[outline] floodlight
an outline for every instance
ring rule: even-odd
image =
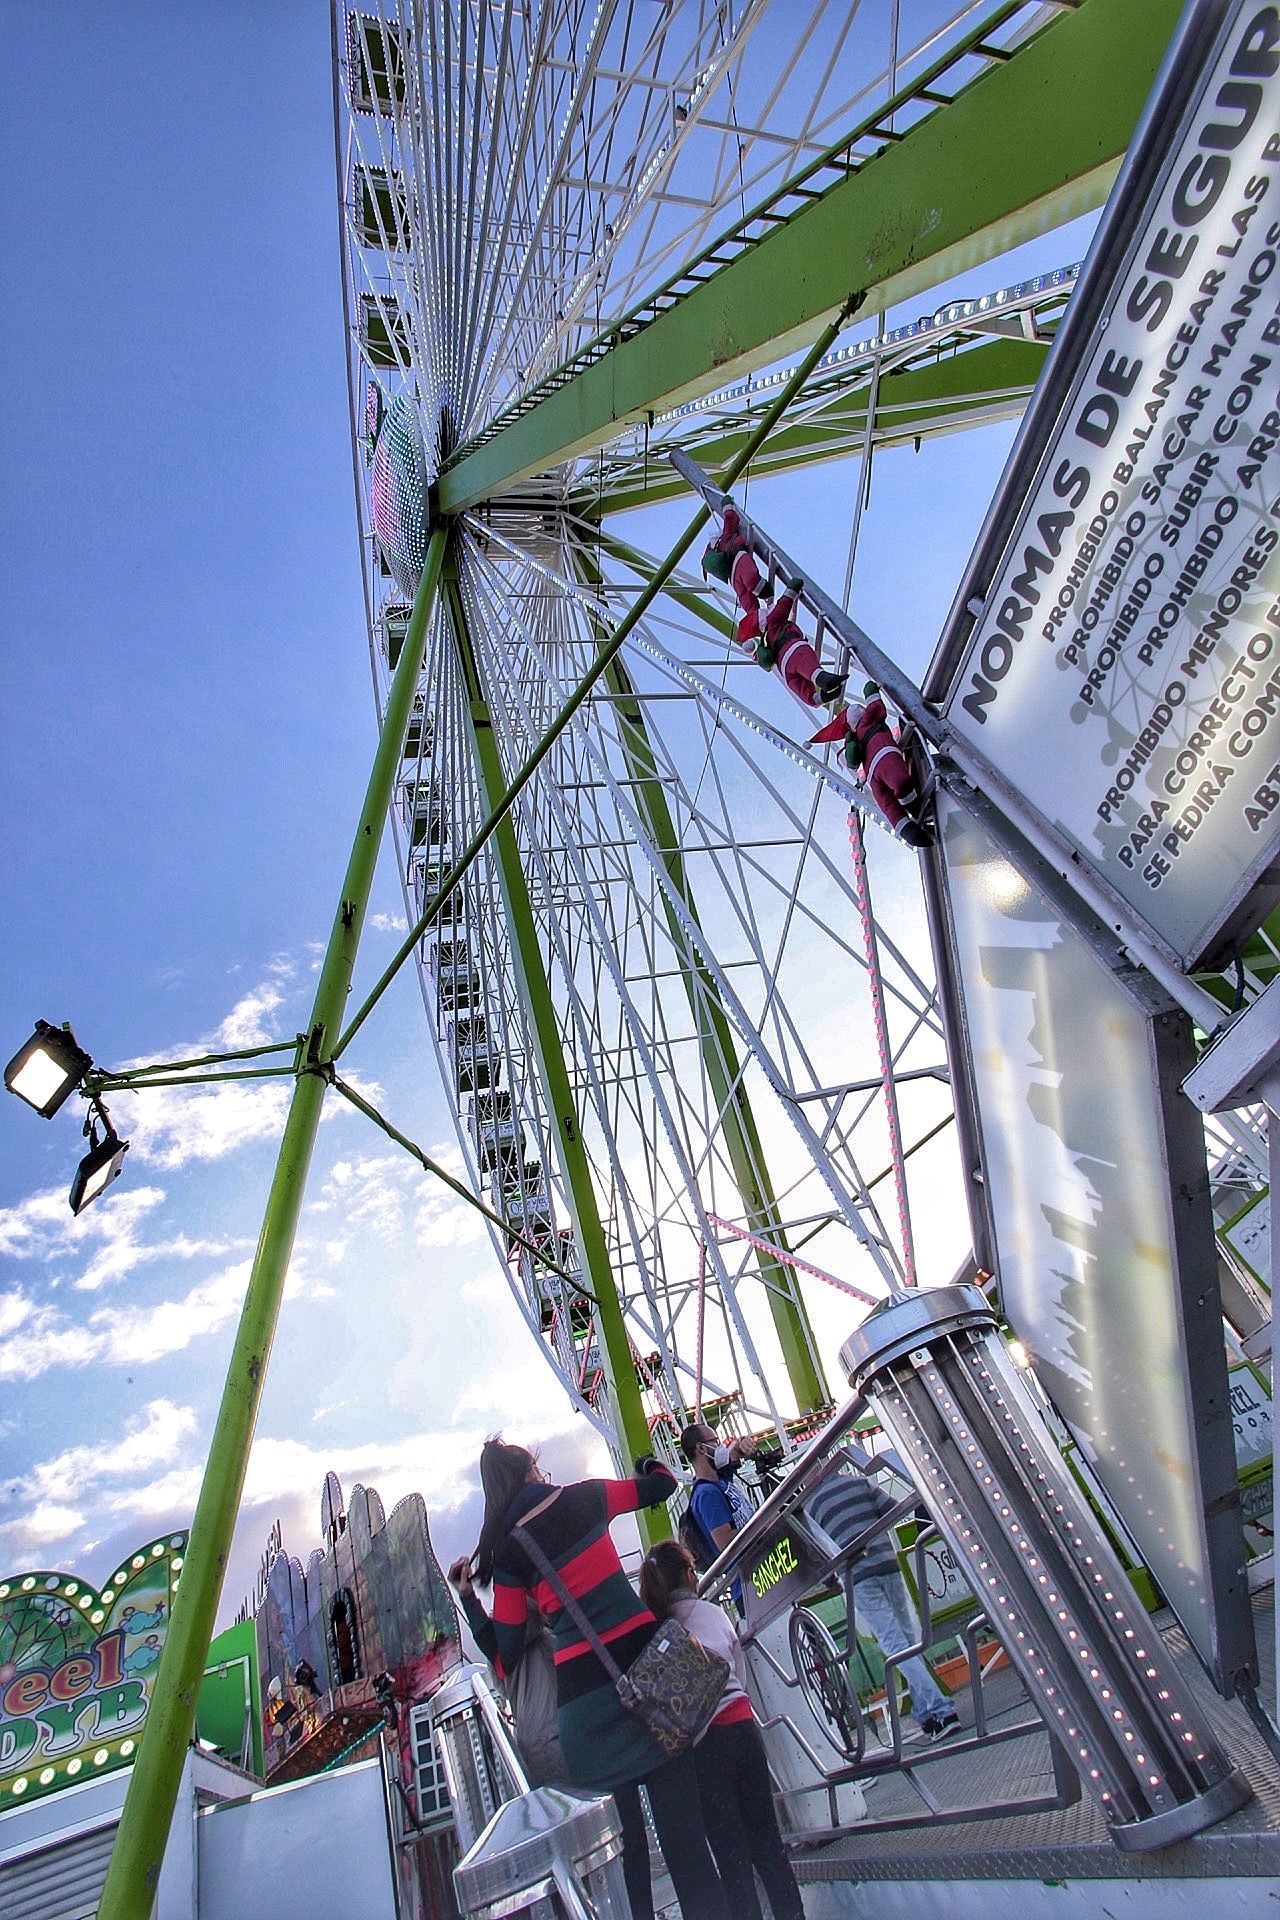
[[[69,1195],[69,1203],[72,1213],[78,1215],[119,1176],[129,1141],[120,1139],[109,1127],[105,1137],[100,1143],[93,1132],[90,1150],[79,1163]]]
[[[82,1082],[93,1063],[90,1055],[80,1048],[68,1026],[58,1028],[40,1019],[31,1038],[10,1061],[4,1072],[4,1085],[46,1118],[52,1117]]]

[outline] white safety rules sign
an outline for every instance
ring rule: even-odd
[[[1280,830],[1280,111],[1280,5],[1238,6],[1159,175],[1151,204],[1119,264],[1100,319],[1082,344],[1074,373],[951,686],[947,716],[1188,966],[1274,855]]]

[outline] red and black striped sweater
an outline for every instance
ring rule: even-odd
[[[639,1720],[622,1707],[612,1681],[549,1583],[539,1573],[510,1532],[495,1556],[493,1614],[500,1672],[511,1673],[520,1658],[530,1601],[544,1612],[554,1635],[560,1740],[573,1783],[599,1791],[645,1776],[666,1758]],[[673,1473],[663,1468],[627,1480],[585,1481],[557,1490],[555,1499],[532,1519],[529,1530],[621,1669],[627,1670],[657,1626],[625,1575],[607,1528],[614,1517],[668,1500],[678,1484]],[[507,1513],[509,1527],[546,1501],[553,1489],[532,1482],[522,1488]]]

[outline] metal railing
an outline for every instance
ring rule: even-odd
[[[790,1671],[748,1625],[740,1637],[781,1683],[804,1699],[838,1757],[833,1765],[819,1755],[789,1714],[775,1714],[760,1721],[763,1732],[778,1728],[796,1743],[818,1775],[811,1784],[784,1788],[778,1796],[784,1805],[825,1790],[830,1824],[819,1837],[828,1840],[855,1829],[862,1833],[998,1817],[1067,1807],[1081,1798],[1079,1775],[1040,1714],[1019,1695],[1015,1717],[1008,1721],[1009,1702],[994,1710],[988,1692],[991,1645],[1000,1643],[977,1600],[963,1623],[947,1628],[961,1640],[971,1685],[973,1727],[945,1744],[913,1748],[904,1741],[897,1674],[904,1662],[925,1656],[934,1639],[928,1575],[928,1551],[941,1537],[931,1523],[921,1527],[912,1548],[920,1627],[919,1641],[884,1658],[884,1732],[868,1741],[868,1720],[875,1707],[862,1699],[849,1674],[856,1653],[855,1594],[866,1550],[917,1511],[920,1496],[915,1491],[841,1546],[802,1513],[806,1536],[824,1550],[811,1582],[792,1605],[789,1633]],[[722,1600],[754,1562],[757,1549],[802,1508],[868,1404],[860,1394],[849,1398],[803,1452],[699,1582],[703,1599]],[[1041,1740],[1047,1748],[1052,1788],[1013,1798],[992,1799],[984,1768],[980,1790],[944,1800],[929,1782],[928,1771],[940,1761],[981,1754],[1015,1739]],[[919,1809],[842,1821],[838,1806],[840,1786],[895,1774],[916,1794]],[[837,1588],[845,1600],[844,1647],[813,1609],[813,1600],[834,1597]],[[974,1783],[980,1770],[970,1767],[965,1774],[948,1773],[948,1785]]]

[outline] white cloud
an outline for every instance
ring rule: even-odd
[[[113,1444],[73,1447],[37,1463],[22,1476],[21,1494],[39,1504],[56,1502],[73,1489],[79,1497],[85,1489],[98,1483],[140,1476],[169,1461],[196,1437],[197,1425],[194,1409],[161,1397],[148,1403],[129,1423],[125,1434]]]
[[[233,1050],[269,1044],[278,1037],[269,1018],[283,1004],[284,996],[277,984],[262,983],[241,998],[215,1030],[213,1038],[215,1050]],[[290,975],[277,973],[277,978],[286,978]]]
[[[168,1524],[188,1525],[199,1496],[203,1470],[200,1464],[194,1463],[174,1469],[141,1487],[112,1494],[106,1503],[112,1513],[163,1527]]]
[[[144,1364],[185,1349],[195,1340],[224,1326],[240,1309],[251,1264],[245,1259],[198,1283],[181,1299],[143,1305],[99,1308],[84,1323],[75,1321],[57,1307],[39,1304],[20,1289],[0,1294],[0,1328],[6,1335],[0,1354],[0,1377],[28,1381],[58,1366],[77,1368],[97,1361],[108,1365]]]
[[[88,1263],[74,1280],[75,1289],[91,1292],[121,1280],[140,1265],[163,1259],[186,1260],[198,1257],[221,1257],[233,1250],[235,1243],[195,1240],[180,1234],[145,1245],[139,1237],[141,1229],[167,1196],[161,1187],[146,1186],[117,1188],[107,1204],[90,1209],[80,1216],[71,1216],[61,1189],[50,1189],[0,1213],[0,1253],[18,1259],[38,1259],[48,1266],[89,1255]],[[59,1271],[49,1279],[52,1287],[67,1276]]]
[[[403,915],[383,912],[376,912],[369,916],[368,923],[370,929],[379,932],[392,932],[405,933],[408,929],[408,923]]]
[[[335,1161],[323,1183],[315,1210],[336,1213],[341,1222],[341,1230],[330,1243],[340,1259],[346,1253],[352,1235],[375,1238],[386,1245],[401,1237],[406,1223],[408,1190],[423,1178],[421,1171],[402,1153],[356,1157]]]
[[[248,1145],[280,1138],[290,1097],[287,1079],[241,1083],[227,1083],[188,1089],[175,1087],[155,1088],[137,1096],[116,1096],[133,1149],[139,1159],[167,1170],[179,1169],[191,1161],[218,1161]]]
[[[419,1244],[436,1247],[451,1247],[479,1243],[487,1233],[486,1221],[478,1211],[458,1199],[446,1188],[438,1184],[423,1198],[415,1214],[414,1233]]]
[[[99,1356],[100,1343],[86,1327],[71,1322],[66,1315],[53,1307],[39,1306],[24,1292],[16,1289],[0,1294],[0,1333],[5,1337],[0,1353],[0,1377],[29,1381],[56,1365],[83,1366]]]
[[[54,1188],[30,1196],[16,1207],[0,1209],[0,1254],[21,1259],[44,1253],[50,1229],[61,1228],[70,1236],[76,1216],[69,1216],[66,1189]],[[94,1216],[87,1214],[79,1217],[87,1222]]]
[[[18,1519],[0,1524],[0,1535],[12,1544],[9,1550],[22,1554],[47,1545],[64,1541],[84,1524],[85,1515],[76,1509],[51,1503],[38,1506]]]

